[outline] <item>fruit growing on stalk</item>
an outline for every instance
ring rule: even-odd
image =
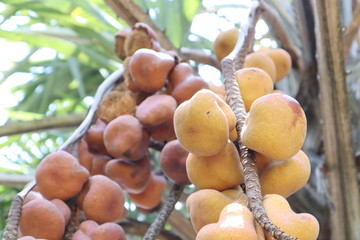
[[[175,87],[171,94],[176,100],[178,104],[180,104],[187,100],[188,100],[197,92],[202,89],[208,89],[208,84],[203,78],[199,76],[191,75]]]
[[[83,186],[89,177],[89,173],[84,167],[80,165],[77,159],[69,153],[64,151],[60,151],[51,153],[44,158],[40,163],[37,168],[35,175],[36,183],[40,193],[46,198],[50,200],[57,198],[63,200],[67,200],[77,195],[81,190]]]
[[[144,130],[142,125],[137,118],[131,115],[123,115],[116,118],[109,123],[106,128],[104,132],[104,140],[105,146],[107,150],[113,157],[122,159],[135,161],[140,159],[147,153],[147,149],[149,140],[149,133],[145,130]]]
[[[300,150],[297,154],[286,160],[282,161],[271,161],[271,159],[265,159],[265,166],[260,168],[259,174],[259,178],[261,187],[262,195],[271,194],[278,194],[286,198],[300,189],[306,184],[310,176],[311,171],[311,167],[310,162],[307,156],[304,152]],[[262,164],[265,157],[257,153],[256,156],[256,161],[257,165]]]
[[[276,83],[282,80],[290,71],[292,63],[291,57],[289,53],[283,49],[279,48],[277,49],[270,49],[263,51],[270,57],[271,57],[275,64],[276,72],[276,77],[274,83]]]
[[[235,127],[235,116],[228,105],[214,93],[209,90],[199,90],[192,98],[178,106],[175,112],[174,119],[175,132],[178,139],[184,148],[190,152],[199,156],[212,156],[218,154],[225,146],[229,137],[229,131]]]
[[[123,228],[118,224],[114,223],[105,223],[100,225],[94,221],[90,220],[86,220],[79,225],[79,229],[74,233],[71,239],[72,240],[114,240],[112,239],[121,240],[125,240],[126,238]]]
[[[244,68],[239,70],[235,72],[235,78],[238,84],[241,96],[244,102],[245,108],[248,113],[252,104],[256,99],[267,94],[269,94],[273,91],[274,87],[273,82],[271,78],[266,72],[259,68],[255,68],[251,67],[252,68]]]
[[[276,66],[274,62],[270,56],[263,52],[255,52],[248,54],[245,59],[244,68],[254,67],[259,68],[263,70],[268,73],[271,78],[275,83],[276,79]]]
[[[242,143],[249,148],[264,155],[269,158],[276,161],[282,161],[288,159],[296,154],[302,146],[306,136],[307,123],[305,114],[299,103],[293,98],[287,95],[279,93],[273,93],[261,97],[255,100],[245,120],[244,127],[242,128],[241,135]]]
[[[225,57],[231,53],[231,52],[234,48],[237,42],[239,35],[239,31],[236,27],[231,29],[227,30],[220,33],[215,40],[213,44],[213,49],[214,53],[219,61],[220,61]]]
[[[232,142],[228,139],[227,143],[221,151],[217,154],[213,156],[199,156],[195,154],[189,153],[188,157],[186,161],[186,165],[187,173],[191,183],[195,185],[197,189],[214,189],[220,191],[234,187],[238,185],[244,181],[243,169],[241,164],[238,152],[236,148]]]
[[[239,203],[232,203],[223,208],[220,214],[218,222],[209,224],[200,229],[197,235],[196,240],[226,240],[230,239],[245,240],[258,240],[259,238],[255,227],[254,220],[253,216],[249,209],[243,205]]]
[[[319,224],[316,218],[310,214],[306,213],[295,213],[291,208],[287,200],[283,197],[279,195],[275,194],[269,194],[264,196],[263,201],[263,205],[266,212],[270,220],[283,231],[292,236],[298,239],[305,240],[316,240],[319,234]],[[266,239],[271,240],[275,239],[268,232],[266,238]]]

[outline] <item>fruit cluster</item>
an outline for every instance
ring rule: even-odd
[[[297,214],[292,211],[286,198],[304,186],[310,177],[310,163],[308,158],[301,148],[305,139],[307,126],[305,114],[299,103],[293,98],[281,92],[274,90],[274,84],[283,79],[291,69],[291,57],[284,49],[263,49],[246,55],[244,68],[235,72],[235,76],[244,104],[247,113],[243,127],[240,133],[241,143],[255,152],[257,169],[259,175],[264,208],[270,220],[283,231],[290,235],[299,239],[315,240],[319,233],[319,224],[315,217],[306,213]],[[212,91],[206,90],[200,90],[190,99],[179,105],[175,112],[174,121],[176,136],[180,143],[189,153],[186,162],[186,170],[191,183],[195,185],[198,190],[190,195],[186,203],[198,240],[221,239],[273,239],[269,233],[265,233],[255,221],[247,206],[247,196],[239,186],[244,180],[244,175],[237,150],[232,141],[237,138],[235,127],[235,117],[228,105]],[[234,47],[239,33],[232,29],[219,35],[214,44],[214,51],[219,60],[228,55]],[[229,35],[234,39],[228,40]]]
[[[31,236],[37,239],[57,240],[62,238],[70,217],[70,210],[67,203],[76,202],[77,212],[84,218],[77,221],[78,229],[72,236],[72,240],[93,239],[125,239],[125,234],[121,227],[114,223],[126,217],[127,211],[124,204],[126,194],[131,202],[135,204],[138,210],[147,213],[157,208],[161,203],[162,193],[165,188],[167,178],[180,185],[190,184],[186,171],[185,161],[188,153],[176,140],[173,122],[174,114],[178,105],[192,97],[198,90],[209,87],[208,83],[195,74],[191,66],[185,62],[181,62],[175,53],[167,51],[161,48],[152,29],[142,23],[137,23],[132,30],[120,31],[116,36],[117,40],[116,51],[117,55],[124,60],[124,81],[104,96],[98,107],[96,122],[78,142],[77,154],[73,155],[67,151],[58,151],[50,154],[43,159],[36,170],[36,187],[26,196],[19,225],[19,233],[25,239]],[[164,146],[160,158],[160,164],[164,175],[154,174],[149,147],[153,141],[159,142]]]

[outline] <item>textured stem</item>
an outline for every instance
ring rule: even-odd
[[[7,220],[7,223],[4,230],[3,237],[6,240],[14,240],[18,239],[18,228],[21,212],[21,208],[23,201],[23,197],[22,199],[19,195],[15,195],[11,204]]]
[[[227,95],[227,100],[236,117],[236,126],[238,138],[238,146],[244,171],[246,191],[248,198],[248,205],[254,216],[254,217],[264,230],[272,234],[275,239],[288,240],[292,240],[296,239],[283,232],[270,221],[262,205],[262,200],[261,189],[255,159],[253,154],[247,147],[242,145],[240,135],[246,116],[245,108],[235,76],[235,69],[237,70],[242,68],[247,51],[253,38],[255,25],[258,17],[259,6],[255,5],[252,9],[250,16],[251,20],[248,22],[250,23],[246,33],[242,36],[246,36],[244,40],[239,37],[235,50],[222,60],[222,71],[224,78],[224,83]],[[231,58],[233,56],[235,56],[236,66]]]
[[[156,218],[146,233],[143,239],[144,240],[152,240],[160,233],[164,226],[167,220],[174,208],[176,203],[180,197],[183,191],[184,187],[185,186],[181,185],[174,184],[170,192],[167,200],[161,209]]]

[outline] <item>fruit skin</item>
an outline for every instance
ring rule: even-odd
[[[78,204],[80,208],[84,210],[85,215],[87,219],[93,220],[100,224],[114,221],[119,220],[124,217],[123,215],[125,210],[124,207],[124,196],[123,192],[121,188],[118,184],[106,177],[102,175],[96,175],[91,177],[80,194],[78,198]]]
[[[228,140],[225,146],[217,155],[204,157],[198,156],[190,152],[186,161],[186,168],[188,176],[191,182],[195,185],[197,189],[213,189],[221,191],[230,188],[234,187],[238,185],[244,181],[244,177],[242,165],[240,164],[240,160],[238,152],[236,148],[232,142]]]
[[[85,168],[81,166],[76,158],[69,153],[64,151],[58,151],[50,154],[43,159],[38,166],[35,175],[35,179],[40,193],[46,198],[50,200],[57,198],[63,200],[67,200],[77,195],[81,190],[86,181],[89,179],[89,172]]]
[[[182,146],[178,140],[172,140],[165,145],[161,152],[160,159],[160,166],[162,170],[167,177],[174,182],[179,185],[186,185],[191,184],[186,171],[186,160],[188,156],[189,152]]]
[[[105,172],[106,176],[121,186],[122,189],[127,192],[137,194],[142,192],[145,188],[149,180],[151,172],[151,164],[149,159],[146,154],[144,157],[137,161],[128,161],[120,159],[115,159],[108,162],[105,167]]]
[[[197,240],[258,240],[258,236],[255,228],[254,221],[252,214],[248,208],[243,205],[239,203],[231,203],[222,210],[220,214],[219,221],[216,223],[209,224],[203,227],[198,233],[196,237]]]
[[[97,114],[99,118],[100,119],[106,123],[108,123],[112,120],[121,115],[130,114],[134,114],[135,112],[136,104],[136,100],[134,94],[130,91],[111,91],[104,96],[98,107]]]
[[[150,93],[154,93],[162,88],[165,84],[168,75],[171,70],[175,64],[174,58],[167,54],[148,49],[143,48],[136,51],[130,60],[128,65],[130,74],[132,79],[137,87],[141,90]]]
[[[187,151],[200,156],[213,156],[220,152],[226,144],[229,137],[229,124],[226,115],[217,102],[222,100],[216,96],[216,94],[209,90],[204,89],[197,92],[191,99],[180,104],[176,110],[174,116],[174,125],[177,138],[181,144]]]
[[[236,27],[231,29],[227,30],[220,33],[215,40],[213,44],[213,49],[214,53],[219,61],[220,61],[225,57],[231,53],[231,52],[234,48],[237,42],[239,35],[239,31]]]
[[[130,193],[128,194],[129,198],[136,206],[146,210],[149,210],[154,208],[158,206],[161,202],[162,191],[165,189],[166,185],[166,180],[163,176],[159,176],[152,173],[150,177],[149,181],[144,190],[144,191],[138,194],[132,194]]]
[[[109,123],[105,129],[104,134],[104,140],[105,146],[107,150],[113,157],[122,159],[135,161],[140,159],[147,153],[147,149],[149,140],[149,133],[143,129],[142,125],[137,118],[131,115],[123,115],[116,118]]]
[[[189,64],[185,62],[181,62],[174,67],[169,74],[168,78],[167,89],[168,93],[171,94],[175,88],[189,77],[194,75],[194,71],[190,64]]]
[[[125,240],[126,238],[123,228],[119,225],[115,223],[105,223],[100,225],[94,221],[92,220],[85,220],[79,225],[79,229],[73,234],[72,239],[73,240]]]
[[[265,50],[264,53],[265,53],[270,57],[271,57],[275,64],[276,70],[276,77],[274,83],[276,83],[280,81],[290,72],[292,64],[292,62],[290,54],[286,51],[283,49],[279,48],[277,49],[273,49]]]
[[[273,82],[270,76],[263,70],[259,68],[255,68],[244,68],[239,70],[235,72],[235,78],[237,82],[239,87],[240,93],[244,102],[245,108],[248,113],[252,104],[256,99],[267,94],[273,93],[274,86]]]
[[[42,198],[40,199],[36,199],[29,202],[22,206],[19,228],[20,231],[23,236],[32,236],[39,239],[58,240],[62,239],[65,229],[66,222],[64,217],[62,213],[58,207],[53,203],[46,199]]]
[[[148,97],[138,106],[136,110],[135,117],[145,126],[154,126],[159,125],[163,123],[173,122],[173,116],[177,106],[176,100],[172,96],[164,94],[160,94],[154,95]]]
[[[84,137],[85,140],[88,145],[88,151],[94,154],[98,154],[109,155],[105,147],[104,142],[103,134],[107,124],[101,120],[99,119],[98,119],[93,127],[88,130]]]
[[[261,97],[255,100],[245,120],[244,126],[241,132],[241,139],[243,144],[249,148],[275,161],[282,161],[288,159],[296,154],[301,148],[306,136],[307,122],[305,114],[299,103],[293,98],[287,95],[279,93],[273,93]]]
[[[115,34],[115,54],[122,60],[124,60],[126,56],[125,50],[124,47],[125,40],[127,36],[131,33],[131,29],[129,28],[124,28],[120,30]]]
[[[292,236],[298,239],[305,240],[316,240],[319,234],[319,224],[316,218],[310,214],[306,213],[298,213],[293,212],[289,204],[285,198],[279,195],[275,194],[269,194],[264,196],[263,201],[263,205],[266,212],[270,220],[283,231]],[[274,240],[268,233],[265,238],[269,240]]]
[[[267,72],[273,81],[274,83],[276,80],[276,66],[274,62],[271,57],[266,54],[266,53],[257,51],[259,52],[254,52],[249,54],[245,57],[244,68],[254,67],[259,68]]]
[[[261,187],[262,195],[271,194],[278,194],[286,198],[288,197],[303,187],[307,182],[310,176],[311,171],[311,167],[310,162],[308,158],[304,152],[300,150],[297,154],[287,160],[283,161],[275,161],[267,160],[268,163],[259,174],[259,178]],[[258,165],[261,159],[266,157],[259,157],[260,154],[256,154],[257,164]]]
[[[227,190],[222,192],[212,189],[203,189],[193,193],[187,198],[186,203],[186,207],[188,212],[190,216],[191,222],[196,232],[200,231],[201,228],[208,224],[212,223],[216,223],[219,219],[220,213],[224,207],[233,202],[238,201],[242,204],[246,204],[246,197],[244,193],[234,189]]]
[[[174,89],[171,94],[176,100],[178,104],[180,104],[187,100],[188,100],[197,92],[202,89],[209,89],[208,84],[203,78],[199,76],[192,75],[188,77],[184,80],[185,81],[180,82]]]

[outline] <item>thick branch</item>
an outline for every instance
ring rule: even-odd
[[[32,180],[34,179],[34,176],[29,175],[17,174],[12,174],[0,173],[0,184],[1,186],[14,187],[23,187]]]
[[[360,7],[359,3],[356,7],[356,8],[353,13],[353,18],[346,30],[345,34],[344,35],[343,48],[344,46],[344,56],[346,60],[349,55],[350,50],[353,41],[359,31],[360,21]]]
[[[70,114],[66,115],[50,116],[37,120],[29,121],[12,121],[0,127],[0,136],[7,136],[32,132],[45,131],[45,130],[61,128],[75,127],[79,125],[85,119],[85,114]]]
[[[219,62],[215,56],[210,54],[205,53],[203,50],[197,49],[181,48],[180,51],[183,57],[183,58],[196,61],[197,63],[201,63],[209,65],[214,67],[218,69],[221,69],[220,63]]]
[[[181,185],[174,184],[172,189],[170,192],[167,200],[162,207],[156,218],[148,230],[143,239],[146,240],[151,240],[155,239],[155,238],[163,228],[167,220],[174,208],[176,203],[180,197],[182,192],[183,192],[184,186],[179,186]]]
[[[151,27],[155,32],[157,36],[161,46],[167,50],[171,50],[178,51],[165,35],[151,20],[147,14],[143,12],[141,8],[135,3],[131,0],[105,0],[105,1],[119,17],[125,20],[130,27],[134,26],[137,22],[141,22],[145,23]]]
[[[344,65],[341,16],[341,9],[338,1],[326,0],[313,0],[314,8],[317,54],[318,71],[320,82],[320,98],[321,102],[320,106],[322,118],[322,127],[327,169],[327,174],[329,181],[329,189],[330,195],[336,209],[331,212],[331,229],[333,239],[349,239],[351,240],[360,239],[360,197],[355,164],[349,108],[347,98],[346,77]]]

